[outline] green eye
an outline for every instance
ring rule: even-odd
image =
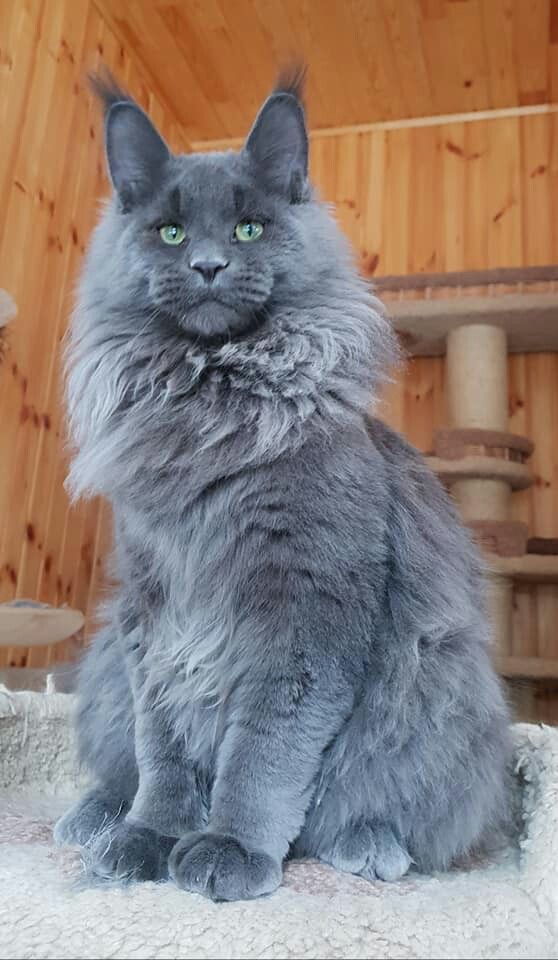
[[[182,226],[175,224],[170,224],[162,226],[159,230],[159,233],[164,243],[170,245],[179,245],[185,240],[185,231]]]
[[[251,242],[257,240],[262,236],[264,228],[262,223],[255,221],[242,221],[236,226],[234,234],[237,240],[243,242]]]

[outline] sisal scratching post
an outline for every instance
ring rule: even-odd
[[[479,428],[507,432],[508,425],[507,337],[504,329],[486,324],[473,324],[458,327],[448,333],[446,358],[448,414],[451,428]]]
[[[454,329],[448,334],[446,359],[448,416],[450,427],[458,429],[476,428],[506,432],[508,428],[507,338],[505,331],[498,327],[482,324],[472,324]],[[452,490],[466,520],[507,520],[509,515],[511,489],[506,481],[470,478],[454,482]]]
[[[455,431],[475,430],[506,433],[508,429],[507,337],[504,329],[486,324],[471,324],[455,328],[448,333],[446,361],[448,415],[451,429]],[[473,475],[458,479],[451,484],[452,493],[460,508],[465,521],[474,526],[480,522],[505,524],[510,515],[511,485],[506,479],[480,478]],[[512,581],[506,576],[491,577],[488,587],[488,600],[494,636],[499,655],[509,655],[511,651],[512,613]]]

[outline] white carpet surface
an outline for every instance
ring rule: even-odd
[[[220,905],[180,891],[171,884],[142,884],[127,888],[84,885],[79,853],[56,848],[52,842],[51,825],[79,788],[79,776],[74,763],[70,720],[72,698],[64,694],[11,693],[0,688],[0,958],[76,958],[335,958],[558,958],[558,729],[523,725],[515,727],[517,786],[522,821],[515,843],[497,858],[433,877],[410,876],[396,884],[370,883],[313,862],[291,864],[286,870],[282,887],[268,899]]]

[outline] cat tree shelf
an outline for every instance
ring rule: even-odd
[[[509,656],[497,658],[497,667],[501,675],[509,679],[520,678],[535,680],[551,680],[558,679],[558,659],[543,658],[537,657]]]
[[[494,575],[509,577],[516,582],[529,583],[558,583],[558,555],[523,554],[518,556],[504,557],[490,557],[490,565]]]
[[[525,352],[558,351],[558,266],[462,272],[379,278],[374,285],[386,306],[408,354],[415,356],[441,356],[445,354],[447,335],[460,326],[474,324],[497,326],[505,332],[508,352]]]
[[[84,616],[80,611],[68,608],[59,608],[29,604],[20,606],[4,604],[0,606],[0,647],[27,647],[46,646],[63,641],[78,633],[84,627]]]

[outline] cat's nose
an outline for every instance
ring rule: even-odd
[[[207,283],[211,283],[215,278],[218,272],[225,269],[230,262],[223,258],[212,258],[212,259],[201,257],[198,258],[194,257],[190,262],[190,267],[201,274]]]

